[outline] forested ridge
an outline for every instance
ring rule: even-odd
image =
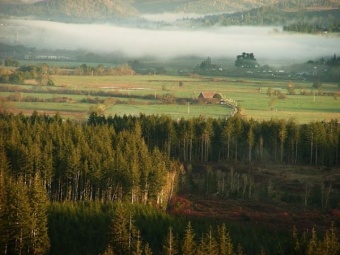
[[[239,115],[228,119],[196,118],[175,120],[166,115],[114,116],[105,117],[92,111],[87,122],[63,120],[59,114],[53,116],[39,115],[36,111],[30,116],[1,112],[0,117],[0,249],[5,254],[46,254],[51,244],[50,254],[81,254],[85,247],[93,249],[85,251],[91,254],[152,254],[190,254],[183,251],[188,248],[200,254],[243,254],[242,247],[234,244],[228,253],[222,251],[227,245],[222,245],[220,239],[228,233],[223,224],[201,231],[201,236],[187,237],[195,232],[188,226],[186,230],[176,227],[177,222],[144,211],[144,215],[131,212],[128,205],[141,205],[141,211],[155,207],[166,208],[168,201],[175,192],[181,175],[186,171],[182,164],[215,162],[252,164],[258,162],[303,165],[338,166],[340,130],[337,120],[299,125],[293,120],[273,120],[260,122],[243,118]],[[280,250],[282,254],[319,254],[328,247],[333,247],[329,254],[339,254],[339,243],[335,236],[336,231],[332,227],[324,236],[319,238],[308,232],[308,238],[295,234],[295,241],[285,240],[286,248],[277,248],[274,243],[271,250]],[[73,241],[73,232],[85,227],[88,227],[88,236]],[[153,219],[157,224],[165,224],[162,228],[150,233],[148,221]],[[69,250],[65,250],[66,237],[71,237]],[[89,243],[81,247],[80,241],[90,237]],[[254,251],[246,249],[247,254],[258,254],[258,246]],[[62,225],[65,232],[65,237],[60,236]],[[152,241],[155,234],[162,240]],[[320,253],[310,253],[307,249],[311,251],[320,250]],[[332,239],[333,246],[327,246]],[[133,227],[135,219],[138,226]],[[294,242],[300,245],[297,249]],[[162,239],[161,235],[168,236]],[[191,246],[187,244],[191,240]]]

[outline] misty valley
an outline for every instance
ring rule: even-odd
[[[203,58],[210,57],[214,59],[234,59],[238,53],[246,52],[254,52],[262,65],[282,65],[294,63],[303,63],[309,60],[317,60],[322,57],[331,57],[339,51],[339,38],[336,34],[330,35],[325,34],[321,35],[296,34],[282,31],[282,27],[273,26],[261,27],[238,26],[226,27],[198,28],[193,29],[176,27],[156,28],[143,28],[124,26],[119,26],[112,24],[75,24],[46,21],[28,20],[2,20],[1,30],[2,38],[1,43],[23,45],[34,50],[41,50],[50,51],[50,57],[57,54],[58,59],[75,60],[73,51],[83,50],[89,53],[103,55],[112,54],[111,62],[118,58],[125,60],[129,59],[148,58],[163,61],[184,57],[198,57]],[[32,52],[26,52],[19,57],[30,59]],[[58,55],[58,51],[67,51],[71,56]],[[6,52],[1,53],[6,57]],[[7,52],[8,55],[14,52]]]
[[[191,254],[204,255],[340,255],[340,4],[335,0],[238,0],[175,0],[97,0],[0,0],[0,254],[43,255],[187,255]]]

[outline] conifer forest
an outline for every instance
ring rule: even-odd
[[[86,122],[63,120],[58,113],[53,116],[39,115],[36,111],[30,116],[1,112],[0,120],[0,254],[162,254],[339,254],[340,248],[337,226],[338,222],[332,222],[323,228],[294,228],[268,231],[251,223],[239,225],[216,218],[207,219],[188,214],[180,216],[169,213],[169,208],[181,207],[181,203],[174,200],[177,194],[202,194],[227,200],[239,200],[256,201],[268,200],[300,204],[330,212],[338,206],[339,190],[328,180],[317,183],[305,183],[304,194],[299,198],[293,194],[283,196],[278,186],[274,192],[262,185],[248,172],[255,166],[271,165],[305,166],[331,169],[339,165],[340,128],[337,121],[298,124],[291,120],[254,121],[245,119],[238,115],[225,119],[196,118],[175,120],[165,115],[113,116],[106,117],[93,112]],[[238,165],[249,170],[242,174],[237,172]]]

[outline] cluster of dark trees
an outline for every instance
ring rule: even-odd
[[[218,66],[217,65],[212,63],[212,61],[210,57],[206,57],[208,58],[206,59],[201,62],[199,67],[201,68],[199,69],[205,70],[205,71],[213,69],[214,70],[218,69]]]
[[[18,61],[11,58],[6,58],[4,61],[4,66],[9,67],[19,67],[19,63]]]
[[[40,116],[35,113],[31,117],[17,116],[2,114],[0,118],[1,126],[1,147],[5,152],[5,160],[9,162],[11,175],[22,178],[29,181],[36,173],[40,175],[49,197],[52,201],[104,200],[108,201],[125,200],[146,203],[153,202],[160,205],[167,201],[168,197],[174,186],[173,180],[180,167],[177,162],[171,160],[156,147],[149,151],[147,146],[142,137],[140,125],[136,124],[130,130],[124,129],[117,132],[111,125],[85,125],[69,121],[63,122],[58,114],[54,117]]]
[[[26,79],[35,79],[39,85],[55,86],[54,82],[50,76],[51,75],[53,74],[53,70],[46,64],[42,64],[44,65],[36,66],[22,66],[15,70],[9,71],[5,69],[6,70],[0,70],[0,83],[18,84],[22,84],[24,83]]]
[[[139,254],[143,255],[156,254],[163,255],[174,254],[202,254],[237,255],[242,254],[255,255],[262,254],[317,255],[321,254],[336,255],[340,247],[339,239],[337,235],[337,230],[333,224],[325,231],[313,229],[307,231],[303,229],[289,228],[283,233],[279,231],[268,231],[260,227],[255,227],[250,224],[229,223],[226,225],[220,220],[176,217],[147,205],[120,203],[104,203],[84,201],[80,203],[52,203],[49,207],[49,219],[48,223],[51,246],[50,255],[68,254],[76,255],[85,254],[91,254],[95,255],[102,254]]]
[[[50,242],[48,234],[47,221],[47,214],[48,200],[45,189],[38,174],[34,175],[29,181],[23,176],[16,178],[9,174],[10,165],[4,150],[0,147],[0,235],[0,253],[5,255],[10,254],[46,254],[50,247]]]
[[[243,52],[242,55],[238,55],[236,60],[235,62],[235,66],[238,67],[254,68],[259,67],[259,65],[253,53],[249,53]]]
[[[333,57],[330,58],[326,63],[327,65],[332,66],[340,66],[340,57],[337,57],[335,53],[333,56]]]

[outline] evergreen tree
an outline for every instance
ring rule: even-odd
[[[30,188],[28,193],[31,209],[32,231],[31,229],[32,254],[37,255],[42,255],[47,253],[50,246],[50,242],[47,229],[47,212],[48,200],[45,188],[42,185],[40,175],[36,174]]]
[[[247,134],[248,151],[248,161],[251,162],[252,160],[252,146],[253,148],[255,137],[254,139],[253,123],[251,123],[250,122],[249,127]]]
[[[205,254],[213,255],[217,255],[219,251],[218,252],[218,247],[214,236],[213,233],[212,228],[210,225],[209,229],[204,238],[204,245],[203,250]]]
[[[146,255],[153,255],[152,251],[148,243],[146,244],[145,245],[143,251],[143,253],[141,254]]]
[[[317,234],[314,228],[313,227],[311,234],[311,239],[310,239],[308,244],[307,246],[306,255],[314,255],[318,254],[318,245],[319,241],[317,235]]]
[[[130,254],[131,231],[130,222],[128,216],[128,211],[124,208],[123,204],[119,203],[117,207],[114,218],[113,217],[110,238],[110,244],[113,248],[115,252],[115,254],[119,255],[123,255]]]
[[[182,254],[185,255],[193,255],[196,253],[195,240],[194,241],[195,234],[191,226],[191,222],[189,220],[187,227],[185,231],[184,238],[182,246]]]
[[[5,205],[7,204],[6,200],[5,179],[4,162],[0,160],[1,163],[0,168],[0,252],[1,254],[5,254],[6,248],[6,243],[5,226],[6,228],[5,220],[6,220],[4,216],[5,210]],[[1,153],[2,153],[1,148],[0,149],[0,156],[3,161],[5,159]]]
[[[278,137],[280,141],[280,160],[282,164],[284,157],[284,144],[287,134],[286,128],[286,124],[285,120],[281,120],[279,124],[280,125],[278,135]]]
[[[103,254],[104,255],[115,255],[114,251],[111,245],[109,243],[105,250]]]
[[[229,120],[228,120],[222,132],[222,136],[227,145],[227,160],[229,163],[230,159],[230,143],[233,130],[233,126],[231,121]]]
[[[321,240],[320,249],[320,255],[321,253],[325,254],[330,255],[335,255],[339,254],[340,250],[340,243],[339,238],[337,234],[337,231],[334,226],[334,223],[332,223],[331,227],[326,232],[322,241]]]
[[[3,223],[2,233],[0,233],[1,239],[3,244],[1,246],[5,248],[4,250],[4,254],[34,254],[33,252],[31,238],[32,225],[31,210],[27,193],[28,193],[27,186],[23,182],[21,178],[17,181],[10,177],[5,180],[5,195],[6,195],[2,218],[1,220]]]
[[[163,246],[163,255],[174,255],[178,254],[178,253],[177,243],[174,236],[172,227],[170,225],[169,229],[165,242]]]
[[[142,255],[143,250],[142,247],[142,242],[141,235],[139,230],[134,231],[136,232],[134,236],[132,248],[132,255]]]
[[[217,242],[219,251],[219,255],[232,255],[234,254],[233,249],[233,244],[232,244],[229,232],[226,227],[224,223],[222,226],[218,226],[217,229]]]
[[[206,246],[204,236],[202,235],[201,239],[197,247],[197,255],[204,255],[208,254],[206,252]]]

